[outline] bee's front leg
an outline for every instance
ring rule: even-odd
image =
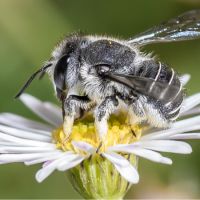
[[[94,104],[87,96],[69,95],[64,101],[63,107],[64,111],[64,116],[63,130],[67,137],[68,138],[71,133],[75,117],[77,109],[80,109],[87,110],[94,106]]]
[[[108,129],[107,121],[111,113],[113,113],[115,111],[119,104],[118,100],[116,96],[107,96],[96,109],[95,112],[95,124],[96,130],[99,135],[99,136],[102,141],[107,133]]]

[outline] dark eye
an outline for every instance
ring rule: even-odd
[[[54,70],[54,81],[57,88],[61,90],[65,90],[66,89],[65,82],[66,72],[67,70],[68,58],[69,60],[68,55],[64,55],[64,56],[60,58],[60,59],[57,63]]]

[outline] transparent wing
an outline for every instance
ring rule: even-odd
[[[162,42],[171,42],[176,41],[189,40],[193,39],[200,38],[200,10],[193,10],[184,13],[175,18],[171,19],[168,21],[164,22],[157,26],[155,26],[142,33],[138,35],[137,35],[128,41],[129,44],[146,45],[146,44]]]
[[[131,75],[118,74],[114,73],[114,74],[109,73],[107,76],[114,81],[121,83],[127,86],[137,92],[137,93],[145,95],[157,100],[158,100],[164,103],[167,103],[171,101],[176,98],[176,95],[181,93],[179,92],[182,86],[178,86],[170,85],[169,84],[156,81],[153,79],[144,77],[140,77]]]

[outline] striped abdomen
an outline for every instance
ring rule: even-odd
[[[150,103],[157,110],[159,110],[159,112],[165,120],[171,121],[175,120],[178,116],[183,99],[183,93],[182,86],[180,80],[178,76],[173,69],[160,62],[157,62],[153,60],[147,60],[142,63],[137,69],[135,73],[136,73],[136,76],[144,77],[149,78],[154,80],[148,87],[148,95],[146,95],[147,99],[147,103]]]

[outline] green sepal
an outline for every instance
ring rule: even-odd
[[[121,176],[114,166],[110,161],[98,154],[95,154],[82,162],[82,163],[72,169],[68,171],[69,178],[73,186],[80,194],[80,195],[86,199],[122,199],[130,188],[131,184]],[[130,161],[133,166],[137,167],[137,160],[136,156],[132,155],[124,155],[124,157]]]

